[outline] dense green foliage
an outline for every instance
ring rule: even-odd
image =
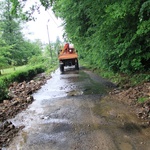
[[[112,70],[116,72],[130,72],[145,71],[149,69],[150,59],[150,1],[136,0],[138,1],[130,0],[119,0],[115,1],[109,0],[101,1],[83,0],[85,1],[77,0],[71,0],[66,3],[64,0],[57,0],[54,4],[54,10],[56,14],[64,20],[65,30],[70,40],[74,43],[78,50],[82,58],[89,61],[93,66],[101,68],[107,68],[108,70]]]
[[[7,57],[8,56],[10,55],[9,51],[11,48],[11,46],[8,46],[2,38],[0,38],[0,69],[2,69],[8,66],[7,60],[8,62]]]

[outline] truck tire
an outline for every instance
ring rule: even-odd
[[[79,70],[79,67],[78,60],[76,60],[75,65],[75,69],[78,70]]]
[[[64,65],[62,64],[60,64],[60,72],[64,73],[62,72],[64,72]]]

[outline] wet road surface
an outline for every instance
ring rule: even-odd
[[[103,79],[88,71],[82,71],[84,70],[76,71],[69,68],[64,74],[60,74],[59,70],[57,70],[52,74],[52,78],[38,91],[33,95],[35,100],[28,108],[28,109],[19,114],[13,119],[11,121],[17,126],[26,126],[12,142],[8,148],[3,148],[3,150],[150,150],[150,132],[149,128],[145,128],[140,124],[138,119],[126,105],[114,100],[103,98],[107,93],[110,88],[114,87],[113,84]]]

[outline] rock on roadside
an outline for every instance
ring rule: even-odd
[[[2,146],[3,147],[9,146],[8,145],[11,140],[22,127],[18,127],[18,128],[13,125],[12,122],[4,121],[6,122],[1,123],[0,128],[0,150]]]

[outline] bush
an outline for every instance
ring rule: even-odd
[[[5,87],[7,87],[3,79],[1,77],[0,82],[0,100],[4,100],[2,99],[6,98],[7,94],[7,88]]]
[[[44,72],[46,69],[43,65],[40,65],[36,66],[29,66],[28,69],[26,69],[14,72],[14,73],[4,76],[0,78],[0,101],[1,101],[6,98],[8,98],[7,94],[8,88],[8,86],[11,84],[9,83],[15,82],[19,82],[28,81],[30,80],[35,76],[40,73]]]

